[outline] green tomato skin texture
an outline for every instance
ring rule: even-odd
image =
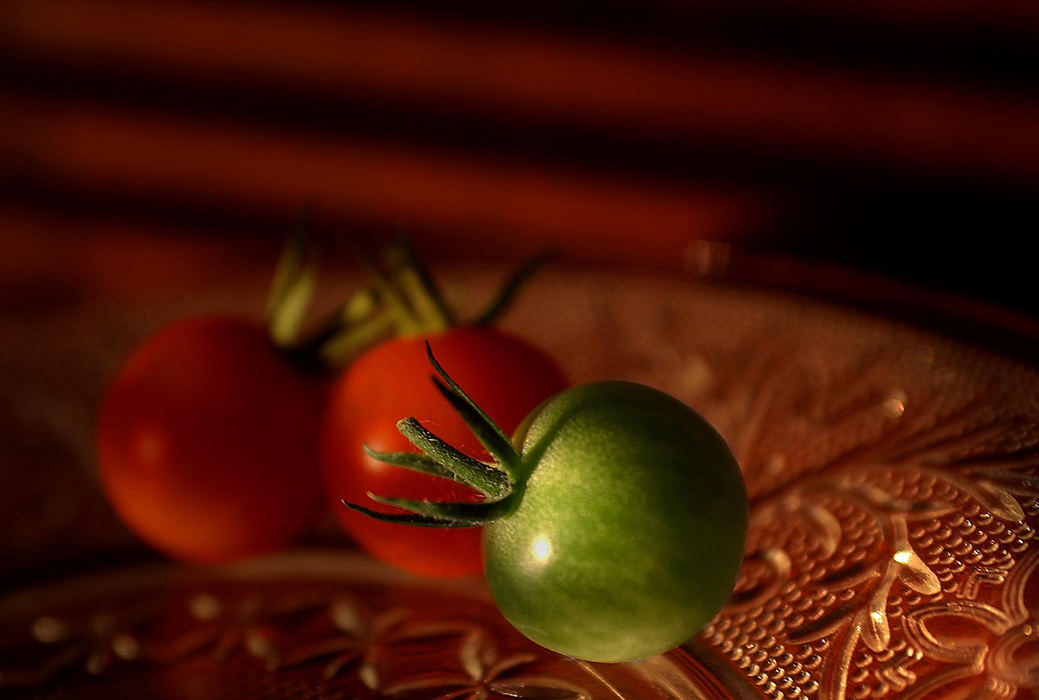
[[[515,436],[528,477],[509,513],[484,527],[485,574],[492,596],[507,619],[530,640],[562,654],[594,662],[628,662],[672,649],[693,637],[720,609],[732,590],[742,560],[748,521],[747,495],[740,470],[725,441],[706,420],[675,398],[652,388],[627,382],[600,382],[575,387],[555,396],[533,412]]]

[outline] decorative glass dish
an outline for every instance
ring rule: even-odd
[[[0,600],[0,693],[14,697],[299,698],[823,698],[1032,697],[1039,685],[1039,552],[1034,533],[1039,515],[1039,372],[1005,356],[891,319],[800,296],[676,275],[561,266],[547,268],[533,281],[502,324],[548,349],[575,382],[612,378],[644,382],[676,395],[710,419],[727,439],[742,466],[752,506],[744,568],[726,608],[695,639],[667,654],[629,665],[591,664],[561,657],[530,644],[508,626],[477,579],[448,582],[402,575],[367,558],[325,524],[297,549],[222,567],[189,567],[148,558],[114,522],[93,475],[92,412],[108,375],[127,349],[160,321],[203,309],[251,312],[264,280],[248,276],[147,303],[112,298],[87,305],[54,307],[18,323],[22,349],[4,348],[12,470],[2,501],[14,524],[7,555],[15,573]],[[460,298],[484,297],[500,278],[502,270],[459,266],[449,272]]]

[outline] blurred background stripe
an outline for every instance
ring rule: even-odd
[[[820,260],[960,294],[1034,315],[1039,311],[1024,241],[1035,235],[1039,197],[1039,7],[1032,3],[905,0],[901,2],[664,2],[439,4],[435,10],[419,2],[134,2],[107,0],[7,0],[0,10],[0,177],[0,210],[10,239],[20,230],[53,231],[55,215],[94,231],[137,229],[272,251],[305,202],[316,204],[316,227],[369,240],[404,225],[429,255],[511,260],[553,242],[572,260],[677,268],[694,267],[698,241],[718,241],[757,254]]]

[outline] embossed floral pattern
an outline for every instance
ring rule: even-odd
[[[714,422],[732,445],[747,478],[752,520],[744,566],[728,606],[682,650],[641,665],[603,667],[575,662],[534,647],[512,632],[484,596],[391,577],[348,555],[288,555],[226,579],[217,571],[187,583],[128,572],[130,594],[62,590],[62,606],[41,594],[22,607],[0,597],[0,643],[0,692],[48,683],[118,683],[144,673],[149,682],[195,673],[211,697],[240,697],[246,680],[258,688],[256,696],[275,698],[624,698],[707,697],[820,698],[1025,698],[1039,689],[1039,421],[1039,374],[1033,369],[978,349],[898,324],[805,300],[650,276],[545,271],[509,320],[563,361],[574,382],[613,377],[646,382],[676,394]],[[342,574],[343,556],[358,570]]]
[[[32,619],[30,631],[36,639],[25,664],[0,670],[0,688],[40,686],[80,662],[89,674],[104,674],[114,660],[133,663],[144,669],[173,668],[193,664],[235,674],[267,675],[314,683],[331,697],[356,697],[362,690],[373,697],[524,698],[590,700],[595,692],[618,693],[610,677],[619,674],[577,664],[525,642],[495,612],[489,603],[429,592],[401,597],[395,588],[388,597],[366,580],[313,587],[278,581],[233,585],[217,580],[218,585],[204,590],[187,590],[175,596],[161,587],[139,605],[100,609],[85,616],[56,614]],[[330,555],[321,562],[342,563],[341,556]],[[434,595],[439,603],[435,609],[426,607]]]
[[[0,687],[33,687],[45,683],[57,674],[79,666],[86,674],[97,675],[105,672],[115,663],[134,663],[141,659],[141,646],[137,630],[145,619],[150,616],[153,607],[150,601],[138,601],[128,607],[118,611],[107,607],[99,607],[89,612],[67,617],[45,615],[34,618],[29,627],[29,636],[38,644],[38,652],[30,662],[19,666],[5,667],[0,664]]]
[[[830,380],[805,381],[797,391],[784,391],[763,380],[753,398],[717,390],[704,399],[723,416],[742,415],[752,419],[732,422],[734,448],[743,450],[743,467],[757,488],[752,497],[752,518],[748,558],[732,601],[704,634],[765,697],[920,697],[935,684],[933,663],[956,653],[957,639],[952,636],[921,645],[919,611],[991,609],[992,625],[1005,626],[1008,601],[1000,608],[973,600],[990,597],[1020,567],[1034,535],[1034,514],[1025,513],[1039,498],[1039,453],[1031,446],[991,444],[1022,418],[999,416],[986,399],[972,398],[937,416],[922,398],[913,399],[901,388],[834,399]],[[877,433],[877,438],[835,451],[822,460],[793,469],[772,439],[768,451],[760,450],[764,417],[778,410],[801,416],[793,421],[814,426],[839,424]],[[1013,669],[987,678],[995,697],[1012,697],[1019,687],[1036,687],[1036,658],[1013,654],[1000,657]],[[979,675],[997,656],[987,656],[960,666],[956,674]],[[855,372],[875,372],[877,361],[858,363]],[[787,369],[804,378],[808,370]],[[813,385],[826,393],[812,396]]]
[[[459,650],[460,673],[451,674],[420,675],[400,680],[384,689],[384,693],[391,696],[399,696],[421,691],[425,697],[431,691],[437,691],[437,700],[452,700],[458,698],[481,700],[494,697],[572,700],[588,700],[588,693],[578,686],[555,677],[525,672],[539,657],[538,653],[526,651],[502,657],[481,629],[474,629],[465,638]]]

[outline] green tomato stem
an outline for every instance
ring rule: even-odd
[[[499,289],[496,295],[488,304],[483,311],[476,316],[472,322],[473,326],[488,326],[496,322],[511,306],[520,290],[533,274],[555,256],[555,250],[546,250],[539,253],[524,263],[509,276]]]
[[[423,328],[422,322],[407,297],[398,286],[395,275],[388,275],[358,246],[352,245],[353,252],[372,278],[372,288],[383,303],[387,314],[394,320],[398,335],[410,335],[420,333]]]
[[[340,366],[357,353],[371,346],[380,339],[391,335],[395,328],[399,327],[399,321],[393,316],[385,312],[352,327],[343,329],[320,343],[317,350],[322,362],[331,367]]]
[[[380,301],[379,296],[375,290],[370,288],[361,290],[353,295],[340,307],[336,316],[340,321],[340,327],[360,322],[374,313]]]
[[[378,296],[373,290],[367,289],[356,293],[341,306],[305,340],[297,340],[291,344],[280,346],[292,362],[310,370],[326,372],[333,369],[347,357],[377,341],[381,336],[389,334],[393,324],[379,311]]]
[[[405,514],[386,514],[342,499],[342,505],[376,520],[397,524],[436,528],[461,528],[474,527],[474,524],[460,521],[409,513]]]
[[[384,463],[409,469],[415,471],[452,480],[459,478],[455,471],[424,453],[406,452],[383,452],[373,449],[367,444],[363,444],[362,449],[369,456]]]
[[[510,479],[515,480],[520,464],[520,456],[509,438],[504,432],[476,402],[471,399],[441,366],[435,358],[427,340],[426,345],[427,355],[443,382],[436,381],[436,387],[463,419],[467,425],[487,451],[496,459]]]
[[[485,524],[499,518],[503,509],[503,502],[467,503],[437,502],[388,497],[384,497],[369,493],[369,498],[378,503],[404,509],[418,515],[440,520],[456,523],[463,523],[473,527]]]
[[[457,325],[456,316],[408,240],[403,237],[384,251],[384,269],[355,244],[349,244],[372,279],[371,285],[349,298],[329,320],[303,341],[298,340],[299,328],[314,289],[316,276],[316,254],[305,234],[305,227],[302,222],[288,240],[280,258],[272,284],[270,299],[270,335],[277,346],[287,351],[292,362],[315,371],[328,371],[343,365],[350,358],[388,336],[401,337],[436,334]],[[529,260],[511,274],[485,309],[475,320],[475,325],[489,325],[506,310],[523,284],[551,255],[546,251]],[[461,403],[469,403],[463,392],[450,399],[464,415],[472,413],[470,424],[476,434],[491,442],[489,450],[509,471],[513,466],[511,444],[496,437],[497,426],[489,425],[477,407],[466,409]]]
[[[422,323],[424,332],[438,332],[456,325],[453,312],[443,297],[428,270],[418,257],[407,239],[403,238],[387,250],[387,257],[391,267],[395,272],[394,277],[403,295]]]
[[[345,506],[384,521],[433,527],[454,527],[482,524],[495,520],[512,508],[524,485],[516,482],[516,475],[526,473],[519,454],[503,431],[461,388],[438,362],[427,341],[427,355],[438,376],[435,380],[437,387],[463,419],[481,443],[496,460],[496,464],[488,464],[472,459],[426,429],[413,417],[403,419],[397,423],[398,430],[423,453],[381,453],[365,447],[369,455],[388,463],[450,479],[481,491],[491,500],[477,504],[420,501],[390,498],[369,494],[373,501],[410,511],[408,515],[378,513],[362,506],[344,501]]]
[[[296,342],[299,329],[314,292],[318,267],[316,251],[306,232],[305,211],[299,223],[289,236],[277,262],[270,286],[268,301],[268,334],[277,347],[284,348],[293,346]]]
[[[493,465],[489,465],[474,459],[461,452],[426,429],[415,418],[407,418],[398,422],[397,428],[409,441],[435,462],[439,464],[452,480],[463,483],[476,489],[493,500],[499,500],[507,496],[512,490],[513,484],[507,473]]]

